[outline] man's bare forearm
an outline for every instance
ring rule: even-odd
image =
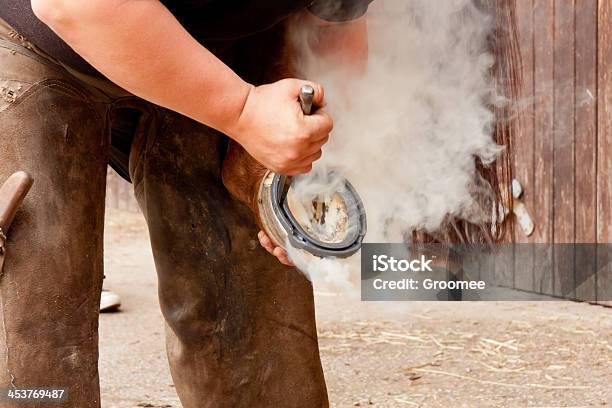
[[[172,14],[157,0],[32,0],[32,6],[37,16],[48,25],[86,60],[111,80],[128,91],[147,100],[178,112],[231,135],[252,86],[244,81],[228,67],[194,39],[180,24]]]

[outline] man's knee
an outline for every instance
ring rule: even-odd
[[[190,288],[181,291],[175,286],[169,287],[161,287],[159,293],[162,313],[168,325],[181,343],[185,345],[197,344],[200,345],[209,342],[212,338],[219,326],[219,308],[213,294],[206,294],[206,291],[194,290]],[[196,284],[204,286],[203,282],[192,282],[191,286]]]

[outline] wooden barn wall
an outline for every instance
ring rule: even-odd
[[[523,200],[535,223],[535,231],[529,238],[517,227],[515,231],[515,242],[536,243],[612,243],[612,212],[611,205],[612,183],[612,57],[612,0],[515,0],[522,60],[522,97],[519,103],[520,132],[514,143],[514,174],[524,187]],[[609,268],[610,260],[596,254],[595,246],[591,253],[536,248],[515,258],[514,288],[576,299],[612,299]],[[595,274],[607,266],[608,274]],[[551,270],[550,276],[543,276],[542,270]],[[545,257],[534,251],[548,251]],[[541,262],[549,263],[549,268],[542,267]]]

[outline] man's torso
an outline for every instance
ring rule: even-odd
[[[221,58],[223,53],[235,40],[264,30],[278,23],[291,14],[308,6],[310,0],[162,0],[164,4],[190,33],[200,42]],[[0,18],[4,19],[23,35],[49,55],[79,71],[96,75],[97,71],[86,62],[34,15],[29,0],[0,0]]]

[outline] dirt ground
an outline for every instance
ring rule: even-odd
[[[361,302],[344,293],[340,294],[316,287],[317,316],[321,352],[331,405],[335,407],[373,406],[382,407],[612,407],[612,309],[573,302],[383,302]],[[121,294],[123,302],[122,312],[100,315],[100,369],[103,407],[180,407],[166,361],[163,339],[163,323],[157,300],[156,277],[145,226],[139,215],[108,210],[106,236],[106,287]]]

